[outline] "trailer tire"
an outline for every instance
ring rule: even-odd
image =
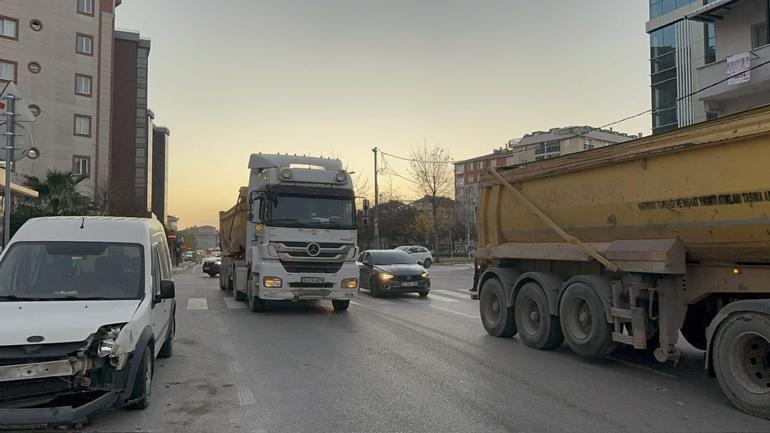
[[[565,341],[574,352],[580,355],[590,357],[602,357],[612,352],[618,346],[612,339],[612,326],[607,322],[605,308],[602,300],[594,289],[582,281],[576,281],[568,286],[563,293],[559,307],[559,318]]]
[[[542,288],[536,282],[527,282],[520,289],[517,295],[514,307],[515,322],[519,337],[526,346],[541,350],[553,349],[561,345],[564,339],[558,318],[551,314],[547,298]]]
[[[753,312],[732,313],[719,327],[714,338],[713,353],[714,370],[722,391],[733,404],[741,410],[753,416],[770,419],[770,316]]]
[[[481,292],[479,306],[482,323],[488,334],[497,337],[511,337],[516,334],[516,325],[512,308],[505,305],[505,291],[500,281],[496,278],[489,278],[483,284]]]
[[[245,293],[241,292],[234,288],[232,292],[233,294],[234,299],[237,301],[246,301],[247,299],[247,297]]]

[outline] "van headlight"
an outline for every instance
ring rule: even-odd
[[[110,325],[101,327],[97,334],[98,338],[99,338],[95,347],[97,356],[103,358],[112,355],[114,349],[116,344],[116,340],[121,330],[125,324],[120,324],[118,325]]]

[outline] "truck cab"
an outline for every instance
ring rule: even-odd
[[[246,299],[253,311],[264,310],[270,301],[331,300],[336,311],[344,311],[358,292],[357,248],[355,195],[351,179],[339,160],[300,156],[253,154],[249,161],[250,177],[245,201],[246,211],[246,243],[243,263],[235,268],[233,291],[236,298]]]

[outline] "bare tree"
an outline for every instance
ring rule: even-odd
[[[432,226],[432,246],[438,254],[438,209],[440,197],[450,196],[453,188],[453,177],[451,167],[451,158],[447,151],[438,144],[433,145],[423,144],[423,146],[412,151],[412,159],[409,166],[409,174],[417,192],[429,200],[431,206]]]

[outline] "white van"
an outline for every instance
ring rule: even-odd
[[[175,329],[175,292],[165,231],[156,219],[92,217],[52,217],[32,219],[23,225],[0,256],[0,426],[38,425],[53,426],[85,423],[94,412],[109,407],[145,408],[149,403],[155,357],[171,357]]]

